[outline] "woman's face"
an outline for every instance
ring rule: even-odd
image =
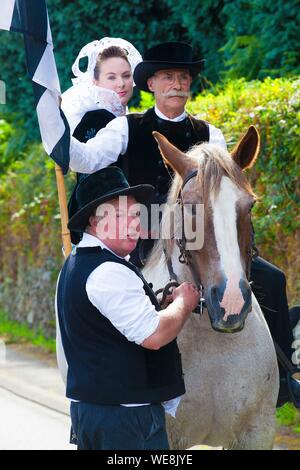
[[[95,80],[95,84],[98,86],[109,89],[115,91],[118,95],[123,105],[126,106],[132,95],[133,89],[133,79],[130,66],[126,60],[122,58],[118,57],[113,57],[103,61],[100,66],[100,72],[98,80]]]

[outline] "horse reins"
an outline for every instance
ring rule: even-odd
[[[187,241],[185,236],[184,223],[184,203],[182,197],[182,191],[187,182],[193,178],[197,176],[198,170],[195,170],[186,177],[183,181],[177,201],[181,209],[182,213],[182,238],[175,238],[176,243],[180,251],[179,257],[178,258],[179,262],[188,266],[190,270],[195,284],[199,290],[200,294],[200,298],[199,303],[197,307],[194,311],[196,313],[203,314],[203,310],[206,306],[205,301],[203,294],[204,288],[199,275],[196,270],[193,264],[192,260],[192,256],[190,250],[186,249],[186,245]],[[174,271],[171,259],[167,255],[165,248],[164,250],[165,256],[170,279],[170,282],[163,288],[156,291],[156,294],[163,293],[161,303],[163,304],[166,298],[170,293],[170,287],[179,287],[178,277]]]

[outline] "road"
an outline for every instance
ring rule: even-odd
[[[70,417],[19,397],[10,392],[0,388],[0,450],[76,450],[75,446],[68,444],[70,428]]]
[[[65,388],[57,368],[55,356],[43,352],[38,348],[28,345],[4,345],[0,337],[0,450],[65,450],[76,450],[75,446],[68,444],[69,439],[70,419],[68,415],[69,411],[69,401],[65,397]],[[300,433],[294,433],[291,426],[279,428],[277,432],[275,450],[300,450]]]

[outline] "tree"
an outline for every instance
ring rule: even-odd
[[[222,49],[224,55],[225,75],[234,78],[243,76],[250,80],[257,78],[261,79],[267,76],[276,77],[290,75],[296,75],[300,73],[300,37],[299,33],[300,15],[300,0],[289,0],[285,2],[278,0],[235,0],[227,3],[222,11],[227,19],[225,33],[227,41]]]

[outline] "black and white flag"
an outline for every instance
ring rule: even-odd
[[[43,146],[46,152],[62,169],[64,174],[68,172],[69,162],[70,132],[68,123],[59,105],[61,92],[54,56],[52,38],[46,4],[46,0],[2,0],[0,14],[0,29],[23,33],[25,46],[27,71],[32,81],[37,113]]]

